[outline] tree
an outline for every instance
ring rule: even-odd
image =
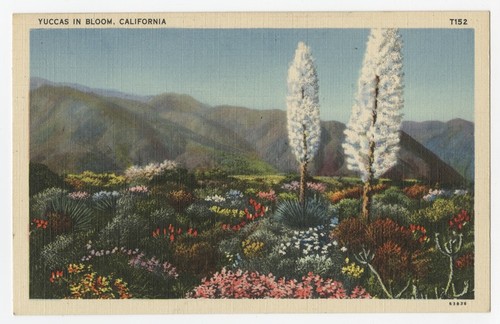
[[[317,74],[310,48],[302,42],[299,42],[295,52],[295,56],[289,68],[288,73],[287,120],[289,144],[296,158],[300,165],[300,178],[299,201],[303,206],[305,203],[305,193],[307,170],[307,166],[311,162],[319,147],[321,130],[319,113],[318,82]]]
[[[370,212],[373,193],[372,187],[376,179],[397,164],[397,154],[399,150],[399,131],[402,119],[403,97],[403,82],[402,39],[397,29],[372,29],[368,39],[366,51],[358,83],[358,89],[350,118],[345,131],[345,141],[343,145],[348,168],[355,171],[359,172],[364,183],[362,213],[362,218],[367,224],[370,220]]]

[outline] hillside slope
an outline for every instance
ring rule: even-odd
[[[438,157],[451,166],[470,181],[474,181],[474,169],[475,171],[474,156],[475,149],[474,144],[474,123],[460,119],[454,119],[447,122],[432,121],[422,122],[411,122],[409,121],[403,122],[403,130],[438,156]]]
[[[286,112],[281,110],[258,110],[241,107],[225,106],[209,107],[186,95],[168,94],[153,97],[145,102],[119,97],[106,97],[68,87],[41,85],[30,93],[30,157],[33,162],[45,164],[58,173],[92,170],[97,172],[110,171],[120,172],[132,164],[141,164],[168,159],[177,160],[189,169],[221,167],[232,173],[253,173],[296,172],[297,164],[288,144],[286,121]],[[401,135],[401,149],[398,165],[384,176],[394,179],[415,178],[434,183],[463,183],[464,179],[451,167],[445,163],[435,154],[402,130]],[[342,148],[344,124],[334,121],[322,121],[322,140],[318,153],[310,167],[311,174],[333,176],[356,176],[346,167]],[[436,127],[426,123],[428,138],[422,139],[435,144],[437,150],[443,144],[438,135],[443,133],[439,122]],[[417,129],[426,129],[409,123],[414,134]],[[460,126],[454,126],[460,131]]]

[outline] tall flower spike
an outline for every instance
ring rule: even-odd
[[[320,124],[318,91],[319,89],[316,69],[310,48],[301,41],[296,50],[294,59],[288,71],[288,86],[287,107],[288,135],[292,151],[300,163],[310,162],[316,153],[319,146],[321,133]]]
[[[310,48],[302,42],[299,42],[295,54],[294,58],[289,68],[288,74],[287,116],[288,138],[291,149],[297,160],[300,164],[301,178],[299,196],[300,203],[304,204],[305,198],[305,179],[307,172],[307,164],[311,162],[319,147],[321,132],[319,110],[318,81],[316,69]]]
[[[398,132],[400,128],[402,119],[403,97],[403,84],[402,39],[397,29],[372,29],[368,42],[362,69],[358,84],[358,90],[350,119],[345,130],[346,140],[343,146],[346,154],[349,169],[360,172],[363,181],[367,181],[371,172],[376,179],[396,164],[399,147],[399,137]],[[376,144],[371,161],[369,151],[371,141]]]
[[[397,29],[372,29],[367,43],[367,47],[358,83],[358,89],[350,118],[345,131],[345,141],[343,145],[347,166],[351,170],[359,172],[362,180],[365,184],[364,192],[363,213],[365,220],[369,220],[369,210],[371,202],[371,188],[373,181],[397,164],[397,154],[399,150],[399,130],[402,122],[403,94],[403,78],[402,39]]]

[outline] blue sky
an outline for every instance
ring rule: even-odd
[[[287,70],[298,42],[303,40],[311,47],[318,71],[320,90],[321,119],[348,122],[369,29],[62,29],[32,30],[30,45],[30,69],[32,77],[40,77],[56,82],[78,83],[90,87],[117,90],[138,95],[154,95],[166,92],[186,93],[209,105],[227,104],[260,109],[285,109],[286,85]],[[405,120],[448,120],[455,117],[473,121],[474,89],[474,34],[472,29],[402,29],[405,79]]]

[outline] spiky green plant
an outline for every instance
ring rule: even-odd
[[[47,211],[47,207],[52,201],[68,195],[68,191],[64,189],[53,187],[54,188],[49,188],[37,194],[30,198],[30,218],[35,218],[43,217],[46,211]]]
[[[90,230],[92,228],[93,214],[92,210],[85,201],[71,199],[66,196],[60,196],[49,202],[45,213],[45,217],[49,222],[49,226],[54,233],[58,234],[72,232],[78,232]]]
[[[102,191],[97,193],[96,193],[92,196],[92,200],[95,208],[96,209],[100,211],[112,211],[116,210],[117,206],[117,202],[120,196],[120,194],[119,193],[115,191],[111,192],[106,191]]]
[[[303,205],[297,200],[284,200],[277,206],[274,218],[291,228],[303,228],[312,227],[327,223],[329,216],[327,205],[318,198],[310,198],[305,201]]]

